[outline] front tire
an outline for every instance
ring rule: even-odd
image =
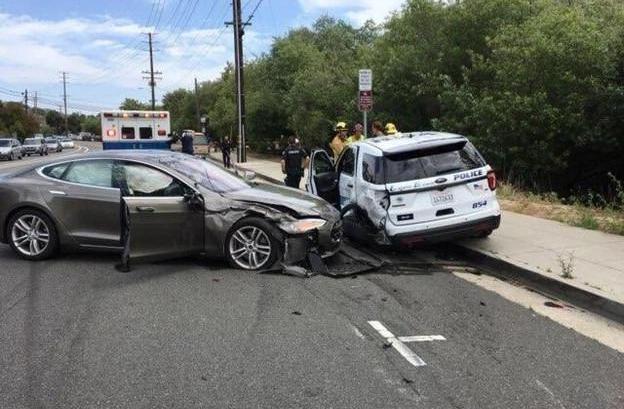
[[[55,225],[49,217],[41,211],[33,209],[23,209],[14,214],[9,221],[7,229],[7,236],[10,246],[17,255],[27,260],[35,261],[47,259],[51,257],[56,253],[59,244],[58,237]]]
[[[266,221],[260,218],[253,217],[242,220],[236,223],[227,234],[225,244],[225,251],[226,257],[230,265],[235,268],[252,271],[270,267],[274,264],[278,257],[280,246],[278,238],[276,236],[276,229]]]

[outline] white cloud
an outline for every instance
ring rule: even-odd
[[[360,25],[369,19],[379,23],[383,22],[389,15],[392,12],[400,9],[405,0],[307,0],[298,0],[301,6],[306,13],[318,11],[337,11],[342,12],[344,16],[356,24]]]
[[[147,83],[141,71],[149,69],[149,64],[145,33],[150,29],[130,20],[104,16],[89,18],[69,18],[61,20],[48,20],[0,13],[0,85],[13,89],[32,89],[47,90],[48,94],[59,94],[59,71],[69,71],[70,95],[105,106],[115,107],[126,96],[147,100]],[[179,33],[161,29],[155,39],[155,69],[163,72],[163,80],[158,82],[157,92],[160,97],[165,91],[181,87],[191,88],[194,76],[204,81],[217,78],[228,60],[233,56],[231,31],[220,24],[218,29],[193,29]],[[249,29],[246,38],[246,47],[261,46],[268,39]]]

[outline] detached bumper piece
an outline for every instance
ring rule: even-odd
[[[388,265],[385,261],[370,253],[362,251],[343,243],[340,249],[328,257],[322,257],[318,249],[314,247],[314,241],[304,238],[288,238],[285,243],[286,250],[283,261],[279,267],[270,270],[262,271],[262,273],[279,273],[304,278],[309,278],[318,275],[322,275],[334,278],[339,278],[351,276],[377,270]]]

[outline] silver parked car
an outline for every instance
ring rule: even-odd
[[[48,151],[53,152],[62,152],[63,148],[61,144],[60,139],[56,137],[46,137],[45,140],[46,146],[47,144]]]
[[[46,143],[44,139],[36,137],[38,138],[29,138],[25,139],[22,148],[24,153],[28,156],[32,155],[37,154],[41,156],[48,155],[48,148]]]
[[[299,190],[275,185],[254,183],[238,177],[208,162],[184,154],[165,151],[125,151],[97,152],[50,162],[0,178],[0,215],[0,241],[9,244],[18,255],[31,261],[51,258],[60,248],[123,251],[132,259],[175,257],[192,254],[226,257],[233,267],[251,270],[270,268],[280,261],[295,263],[304,259],[311,251],[325,257],[337,252],[341,243],[342,227],[339,212],[324,200]]]
[[[23,155],[22,147],[20,143],[17,139],[2,138],[0,141],[0,159],[12,160],[17,159],[22,159]]]

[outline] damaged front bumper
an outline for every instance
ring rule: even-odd
[[[338,220],[332,223],[329,222],[320,228],[300,235],[287,235],[284,239],[284,253],[281,262],[286,265],[292,265],[300,263],[305,260],[310,253],[314,253],[323,258],[329,257],[337,253],[340,249],[342,241],[342,221]]]

